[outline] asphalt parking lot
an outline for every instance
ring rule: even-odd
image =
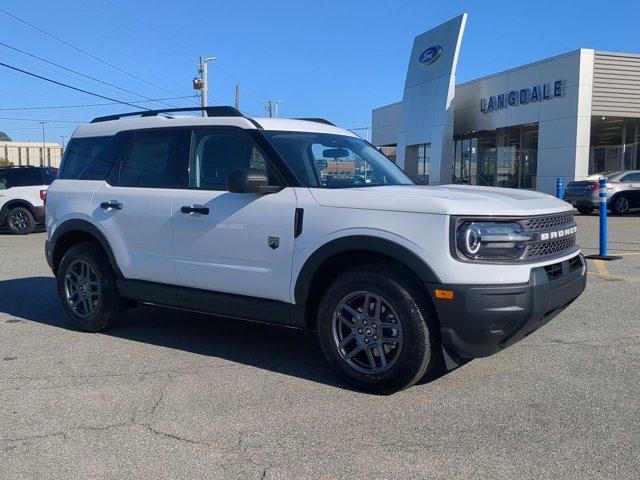
[[[589,263],[589,283],[583,296],[550,324],[498,355],[474,361],[440,378],[385,398],[351,390],[331,373],[312,335],[293,330],[147,307],[133,309],[116,327],[103,335],[77,332],[66,324],[57,302],[54,281],[43,256],[44,232],[20,238],[0,233],[0,479],[240,478],[267,479],[318,478],[568,478],[638,479],[640,471],[640,215],[610,218],[610,253],[624,255],[618,262]],[[579,242],[587,254],[597,252],[597,217],[578,216]]]

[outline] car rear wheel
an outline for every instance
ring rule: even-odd
[[[391,265],[380,264],[356,268],[341,275],[331,286],[325,294],[318,309],[318,334],[324,353],[333,369],[346,381],[360,389],[377,393],[388,394],[407,388],[421,379],[429,370],[437,365],[440,353],[435,315],[424,300],[413,280]]]
[[[125,305],[116,288],[116,277],[103,250],[95,242],[82,242],[70,248],[64,256],[57,270],[57,286],[60,303],[68,319],[80,330],[91,332],[101,331],[109,327],[113,322],[124,314]]]
[[[577,207],[577,209],[580,214],[587,215],[593,213],[594,209],[594,207]]]
[[[35,228],[35,220],[31,212],[26,207],[16,207],[10,211],[7,217],[6,223],[9,229],[13,234],[24,235],[32,233]]]
[[[618,195],[613,201],[612,212],[619,215],[623,215],[629,213],[630,208],[631,206],[630,202],[627,197],[622,195]]]

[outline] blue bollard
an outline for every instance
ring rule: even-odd
[[[596,255],[589,255],[584,258],[596,260],[605,260],[609,261],[614,260],[618,260],[622,258],[621,256],[608,255],[607,240],[607,193],[606,189],[607,185],[607,180],[605,177],[601,177],[598,182],[599,210],[599,253]]]
[[[599,255],[602,257],[606,257],[608,253],[607,248],[607,202],[606,179],[604,176],[599,179],[599,212],[600,216],[599,221]]]
[[[556,186],[556,194],[557,198],[562,199],[563,199],[563,178],[561,177],[557,177]]]

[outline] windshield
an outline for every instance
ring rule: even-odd
[[[265,131],[264,133],[300,181],[307,187],[326,188],[346,188],[391,185],[412,185],[412,181],[402,170],[370,144],[357,137],[307,132],[295,132]]]

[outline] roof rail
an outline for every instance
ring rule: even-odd
[[[195,107],[177,108],[154,110],[149,110],[104,116],[95,118],[89,123],[97,123],[101,122],[121,119],[123,117],[138,116],[142,117],[157,116],[160,114],[167,113],[190,112],[202,111],[206,112],[207,117],[245,117],[239,110],[229,106],[212,106],[210,107]]]
[[[308,121],[312,122],[325,124],[328,125],[335,126],[335,124],[325,119],[321,118],[295,118],[295,120],[299,120]]]

